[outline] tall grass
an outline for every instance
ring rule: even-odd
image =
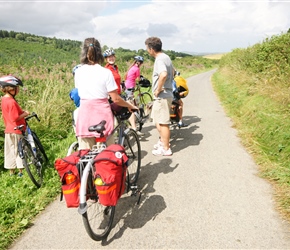
[[[289,114],[290,102],[290,96],[289,92],[290,84],[289,80],[290,74],[290,34],[286,33],[279,36],[275,36],[262,42],[246,49],[237,49],[223,57],[220,62],[220,68],[213,77],[214,87],[218,94],[229,116],[233,119],[235,126],[238,130],[244,144],[255,159],[260,169],[261,176],[270,181],[275,189],[275,195],[278,208],[285,217],[290,221],[290,164],[289,160],[290,152],[290,118]]]

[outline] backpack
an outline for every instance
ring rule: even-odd
[[[54,165],[55,169],[57,170],[60,177],[61,185],[62,192],[60,200],[62,200],[63,195],[65,198],[66,204],[68,208],[77,207],[79,206],[79,196],[80,180],[80,176],[78,166],[79,159],[90,151],[89,149],[84,149],[86,150],[80,150],[71,154],[71,155],[61,158],[56,159]]]
[[[106,148],[96,156],[94,160],[95,174],[94,178],[95,178],[96,189],[99,196],[99,201],[102,205],[107,206],[115,206],[121,196],[125,190],[126,173],[128,157],[126,155],[124,147],[118,144],[112,144]]]

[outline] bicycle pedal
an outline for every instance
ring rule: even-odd
[[[131,185],[130,188],[131,191],[133,192],[137,190],[138,190],[138,186],[136,185]]]

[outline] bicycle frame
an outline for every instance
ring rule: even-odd
[[[86,185],[88,177],[90,172],[93,168],[94,157],[103,150],[106,146],[102,142],[98,143],[97,141],[97,143],[93,148],[91,152],[91,154],[86,155],[87,158],[80,160],[80,164],[85,163],[86,163],[86,165],[84,169],[80,168],[81,184],[79,193],[80,199],[80,204],[78,210],[79,214],[84,214],[87,210],[87,200],[86,196],[87,192]],[[114,134],[118,129],[119,131],[118,140],[118,144],[122,145],[124,144],[125,136],[130,130],[131,129],[127,127],[124,122],[119,119],[118,120],[118,124],[114,129],[111,135],[107,137],[106,141],[108,141],[111,136],[114,136]],[[98,141],[98,139],[95,140]]]
[[[34,157],[38,156],[37,155],[36,147],[35,144],[33,136],[33,134],[30,127],[29,128],[28,120],[34,117],[39,121],[40,121],[38,117],[37,118],[37,114],[33,113],[31,113],[33,114],[25,118],[26,122],[26,130],[23,130],[23,125],[18,126],[13,129],[18,130],[20,130],[22,133],[24,141],[25,140],[30,144]],[[23,152],[22,145],[18,144],[18,151],[21,158],[22,159],[24,158],[24,154]]]
[[[80,173],[81,179],[81,184],[79,193],[80,199],[80,203],[78,209],[79,214],[84,214],[87,210],[87,202],[86,195],[87,191],[86,188],[87,188],[85,184],[87,183],[87,180],[90,172],[93,167],[93,164],[94,158],[98,152],[96,150],[95,154],[91,154],[89,159],[82,159],[80,162],[80,164],[85,163],[87,163],[85,168],[82,171],[82,168],[79,169],[81,169]]]

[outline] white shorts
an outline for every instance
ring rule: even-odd
[[[21,169],[24,168],[23,164],[18,152],[18,145],[19,139],[23,137],[21,134],[7,133],[5,133],[4,152],[4,168],[7,169],[13,169],[17,168]]]

